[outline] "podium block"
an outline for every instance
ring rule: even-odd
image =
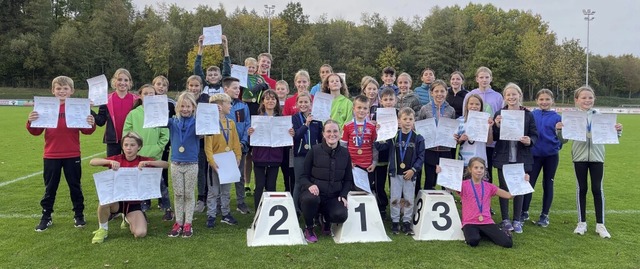
[[[421,190],[416,198],[413,221],[415,235],[412,237],[416,240],[464,240],[464,235],[462,231],[460,217],[454,200],[451,194],[445,191],[431,190]]]
[[[353,191],[348,194],[348,219],[342,224],[334,226],[334,242],[339,243],[370,242],[381,242],[392,241],[387,235],[378,208],[375,196],[365,192]]]
[[[263,194],[251,227],[247,231],[247,246],[300,245],[306,245],[302,231],[299,226],[293,201],[290,192],[264,192]]]

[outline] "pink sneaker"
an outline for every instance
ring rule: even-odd
[[[313,228],[305,228],[304,233],[305,238],[307,242],[312,243],[314,243],[318,241],[318,239],[314,232]]]

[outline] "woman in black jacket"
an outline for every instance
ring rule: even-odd
[[[339,145],[340,134],[338,123],[333,120],[327,120],[324,125],[323,134],[324,142],[313,146],[306,156],[304,166],[304,171],[299,180],[301,184],[300,207],[306,224],[304,232],[305,238],[310,244],[318,241],[313,229],[314,218],[318,213],[322,213],[322,231],[326,236],[331,234],[330,223],[344,223],[348,217],[347,196],[353,185],[353,180],[351,159],[347,150]]]

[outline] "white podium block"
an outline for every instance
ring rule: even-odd
[[[416,240],[464,240],[464,235],[462,230],[460,217],[454,200],[451,194],[445,191],[435,190],[420,190],[415,202],[413,222],[415,235],[412,237]]]
[[[256,212],[252,226],[247,231],[247,246],[288,245],[306,245],[302,231],[299,226],[293,200],[289,192],[264,192]]]
[[[375,196],[362,191],[351,191],[348,195],[348,219],[342,224],[334,226],[334,243],[340,243],[369,242],[381,242],[392,241],[387,235],[378,208]]]

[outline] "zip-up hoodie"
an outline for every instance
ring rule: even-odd
[[[563,142],[557,136],[555,127],[558,122],[561,122],[561,116],[554,111],[537,109],[532,112],[538,133],[538,139],[536,144],[532,147],[531,152],[534,157],[544,157],[557,155],[562,146]]]
[[[396,104],[396,108],[400,109],[404,107],[408,107],[413,109],[416,114],[420,111],[422,105],[419,98],[412,90],[408,90],[408,92],[404,94],[399,94],[397,98],[398,98],[398,100]]]
[[[572,146],[572,158],[573,162],[599,162],[603,163],[605,155],[605,148],[603,144],[593,144],[591,138],[591,132],[587,130],[587,137],[586,141],[573,141]],[[592,119],[592,115],[599,113],[592,108],[587,111],[587,121],[589,125]],[[559,139],[562,139],[562,133],[558,132]]]

